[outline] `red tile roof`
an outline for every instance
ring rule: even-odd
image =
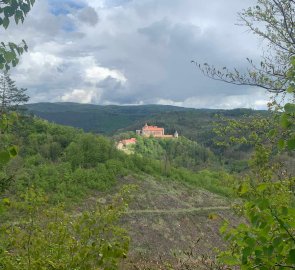
[[[165,128],[160,128],[156,126],[145,126],[141,129],[148,131],[163,131],[164,129]]]

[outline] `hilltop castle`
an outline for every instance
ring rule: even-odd
[[[175,131],[174,135],[165,135],[165,133],[164,128],[162,128],[155,126],[148,126],[146,123],[142,128],[141,130],[136,130],[136,134],[139,135],[143,136],[148,137],[152,136],[156,138],[178,138],[178,136],[179,136],[177,131]],[[119,141],[116,146],[118,148],[116,149],[122,150],[126,152],[128,150],[128,146],[131,145],[135,145],[137,142],[136,138],[129,138],[131,139],[127,139]]]
[[[165,133],[164,128],[163,128],[156,126],[148,126],[147,122],[142,128],[141,130],[136,130],[136,134],[139,135],[148,137],[152,136],[158,138],[178,138],[178,133],[179,132],[175,131],[174,135],[165,135]]]

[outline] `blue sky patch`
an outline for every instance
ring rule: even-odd
[[[72,10],[76,10],[83,9],[86,5],[86,4],[79,0],[48,0],[49,5],[50,7],[50,11],[53,15],[57,16],[70,14]]]
[[[132,1],[133,0],[106,0],[105,3],[108,7],[110,7],[123,6],[123,5],[128,3]]]
[[[62,27],[63,31],[68,32],[74,32],[76,29],[75,23],[74,25],[72,22],[68,21],[66,22],[62,25]]]

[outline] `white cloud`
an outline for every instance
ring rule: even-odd
[[[100,93],[93,89],[87,89],[89,90],[83,89],[74,89],[71,91],[66,93],[60,97],[60,101],[67,102],[89,103],[95,103],[95,101],[99,101]]]
[[[223,109],[242,108],[263,109],[267,109],[267,104],[272,96],[266,92],[258,89],[254,90],[249,89],[249,93],[242,95],[235,95],[223,96],[217,95],[209,97],[205,96],[206,97],[191,97],[182,101],[175,101],[168,99],[160,99],[155,103],[165,105],[171,105],[185,107],[200,108]]]
[[[87,68],[86,71],[85,70],[86,78],[89,82],[94,83],[100,82],[108,78],[112,78],[122,83],[126,83],[127,81],[126,77],[123,74],[123,73],[117,70],[113,70],[105,67],[96,66],[89,68]]]
[[[242,28],[235,26],[238,11],[252,4],[255,0],[212,0],[209,5],[207,1],[185,0],[171,0],[167,1],[149,0],[76,0],[80,3],[86,3],[80,10],[71,9],[69,14],[55,16],[50,10],[49,0],[37,1],[32,11],[28,15],[23,26],[12,26],[5,34],[5,39],[20,41],[20,37],[25,39],[29,46],[29,53],[23,55],[20,65],[13,71],[12,76],[20,87],[27,87],[32,98],[31,102],[44,101],[64,101],[89,102],[103,104],[138,104],[157,103],[193,107],[225,108],[244,107],[261,108],[268,99],[267,95],[255,89],[250,91],[247,87],[238,87],[213,81],[205,77],[190,63],[192,59],[224,66],[225,65],[245,69],[246,57],[257,59],[260,51],[259,42]]]

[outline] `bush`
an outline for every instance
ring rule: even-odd
[[[18,221],[11,224],[10,222],[3,224],[0,228],[0,269],[13,269],[17,270],[28,269],[32,270],[47,269],[58,269],[62,270],[73,269],[81,270],[110,269],[117,269],[119,261],[124,258],[128,250],[129,240],[125,230],[121,229],[118,225],[118,221],[121,215],[125,210],[128,197],[128,190],[125,190],[114,197],[112,203],[108,205],[98,205],[92,210],[86,211],[78,215],[72,215],[65,213],[62,207],[51,208],[46,202],[46,198],[42,192],[30,189],[24,195],[22,200],[18,202],[12,202],[10,208],[21,212],[22,214]]]

